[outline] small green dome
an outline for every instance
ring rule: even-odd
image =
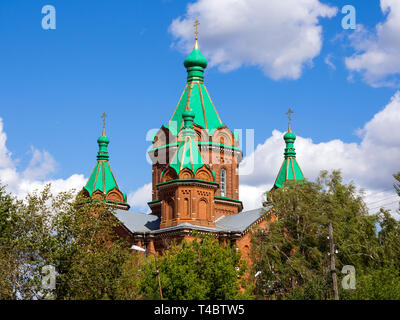
[[[284,136],[284,140],[296,140],[296,135],[292,132],[287,132]]]
[[[110,141],[108,137],[104,136],[100,136],[97,141],[99,143],[104,143],[108,144]]]
[[[185,118],[194,118],[195,116],[195,114],[193,110],[184,110],[183,114],[182,112],[182,117]]]
[[[195,116],[195,115],[194,111],[190,110],[184,110],[184,111],[182,114],[182,115],[184,122],[184,128],[188,128],[190,129],[189,131],[185,131],[184,133],[192,135],[194,133],[193,128],[193,123]]]
[[[207,67],[208,63],[206,59],[202,54],[199,49],[195,47],[189,55],[184,61],[184,65],[186,68],[195,67],[200,67],[204,69]]]

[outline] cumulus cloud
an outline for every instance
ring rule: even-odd
[[[345,59],[346,66],[350,71],[360,73],[365,81],[374,87],[383,86],[396,86],[400,85],[399,77],[400,71],[400,37],[398,36],[400,32],[400,1],[396,0],[381,0],[380,3],[382,12],[387,15],[385,21],[377,24],[374,32],[369,32],[361,25],[357,26],[357,31],[350,37],[351,43],[356,51],[352,56]]]
[[[198,0],[188,5],[185,15],[174,19],[169,29],[176,40],[173,44],[183,51],[189,52],[193,46],[193,23],[197,18],[200,22],[200,44],[203,52],[208,58],[211,66],[217,66],[220,70],[225,72],[233,70],[245,65],[261,67],[265,75],[275,79],[297,79],[301,76],[304,66],[311,66],[314,58],[319,55],[322,45],[322,28],[319,22],[319,18],[331,18],[337,14],[337,8],[326,5],[317,0],[284,0],[276,1],[254,0]]]
[[[149,213],[150,211],[149,206],[148,208],[147,202],[151,201],[152,197],[152,185],[153,184],[149,183],[139,188],[135,191],[130,193],[128,196],[128,202],[131,206],[131,210],[141,212]]]
[[[28,166],[23,173],[23,177],[28,180],[43,179],[47,178],[48,176],[56,171],[56,166],[57,164],[53,157],[46,151],[41,151],[31,146],[32,157]]]
[[[32,157],[26,169],[21,172],[17,171],[16,162],[12,157],[12,153],[8,149],[6,145],[7,136],[3,129],[3,121],[0,117],[0,180],[3,185],[7,185],[7,190],[20,198],[24,198],[26,194],[35,190],[42,190],[46,184],[51,183],[52,192],[56,193],[73,189],[80,190],[86,182],[86,178],[80,174],[75,174],[66,179],[48,179],[49,175],[55,172],[57,164],[53,157],[46,150],[42,151],[31,147]]]
[[[327,64],[332,70],[336,70],[336,66],[335,65],[332,61],[332,54],[328,54],[324,59],[325,64]]]
[[[392,186],[394,182],[392,174],[400,171],[399,163],[400,155],[400,90],[392,97],[390,102],[368,122],[364,126],[359,132],[362,139],[360,143],[346,143],[340,140],[334,140],[315,144],[312,139],[298,136],[295,145],[298,161],[306,177],[310,180],[314,180],[321,170],[328,170],[341,169],[346,182],[353,181],[361,188],[366,190],[366,204],[372,203],[370,209],[380,205],[388,205],[390,209],[398,208],[397,198]],[[270,189],[275,180],[283,159],[283,153],[285,146],[283,138],[284,133],[274,129],[271,136],[262,144],[258,145],[253,153],[243,159],[240,169],[248,173],[247,167],[255,167],[250,174],[240,176],[241,188],[240,195],[244,200],[246,210],[256,208],[259,203],[260,194]],[[376,202],[386,198],[390,198],[386,201]]]

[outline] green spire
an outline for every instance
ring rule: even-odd
[[[108,137],[105,134],[105,117],[107,116],[104,112],[103,116],[103,129],[102,134],[97,141],[99,146],[99,150],[97,154],[97,162],[94,169],[91,174],[85,187],[84,187],[88,192],[90,197],[91,195],[98,190],[102,192],[106,196],[108,192],[114,189],[123,194],[124,201],[120,203],[130,208],[126,201],[127,199],[126,194],[120,191],[108,161],[109,159],[109,155],[107,147],[110,141]]]
[[[207,66],[207,61],[198,48],[197,35],[196,36],[195,45],[192,51],[186,59],[185,58],[184,64],[187,69],[188,74],[186,87],[170,120],[167,127],[173,135],[177,135],[183,126],[183,113],[186,107],[189,103],[195,116],[195,124],[209,131],[210,135],[217,129],[223,126],[223,124],[215,108],[205,85],[204,84],[204,70]]]
[[[296,154],[294,146],[294,143],[296,139],[296,135],[292,131],[290,125],[291,118],[289,114],[294,113],[289,109],[288,113],[289,115],[289,121],[288,132],[284,135],[284,139],[286,144],[286,147],[284,153],[284,160],[279,172],[273,188],[280,188],[289,181],[297,181],[303,183],[305,182],[305,179],[301,169],[296,159]]]
[[[98,139],[97,141],[99,146],[99,149],[97,157],[98,160],[108,160],[109,158],[108,150],[107,148],[109,143],[109,139],[105,134],[105,119],[107,116],[104,112],[102,116],[103,120],[103,129],[102,134]]]
[[[195,141],[195,133],[193,123],[195,117],[195,113],[188,108],[183,112],[184,125],[182,131],[182,140],[170,164],[170,167],[174,168],[174,169],[178,175],[183,169],[188,168],[194,173],[200,168],[204,166],[199,149]]]

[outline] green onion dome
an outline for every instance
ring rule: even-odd
[[[108,137],[104,135],[103,135],[99,137],[97,141],[99,146],[99,149],[97,157],[98,160],[108,160],[109,158],[107,147],[110,141]]]
[[[284,140],[286,141],[287,140],[296,140],[296,136],[293,132],[289,131],[291,132],[287,132],[284,136]]]
[[[97,141],[99,144],[104,144],[102,143],[109,144],[110,141],[108,137],[106,136],[100,136]]]
[[[198,48],[199,47],[195,45],[194,49],[192,51],[189,55],[184,61],[184,65],[187,69],[189,68],[196,67],[200,67],[204,69],[207,67],[208,63],[206,59],[202,54]]]

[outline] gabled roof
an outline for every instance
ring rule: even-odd
[[[222,231],[229,232],[243,232],[264,215],[271,207],[264,207],[262,208],[256,209],[227,216],[221,218],[215,222],[217,229]]]
[[[219,233],[242,233],[244,232],[261,218],[271,208],[270,206],[245,212],[243,212],[223,217],[216,221],[216,228],[195,225],[186,222],[175,226],[160,229],[160,217],[153,215],[120,210],[116,210],[116,217],[133,233],[137,232],[142,233],[149,233],[154,234],[185,229],[188,229],[201,231]]]
[[[148,232],[159,229],[160,223],[160,218],[154,215],[134,212],[122,210],[116,210],[115,215],[125,226],[128,229],[132,232]]]

